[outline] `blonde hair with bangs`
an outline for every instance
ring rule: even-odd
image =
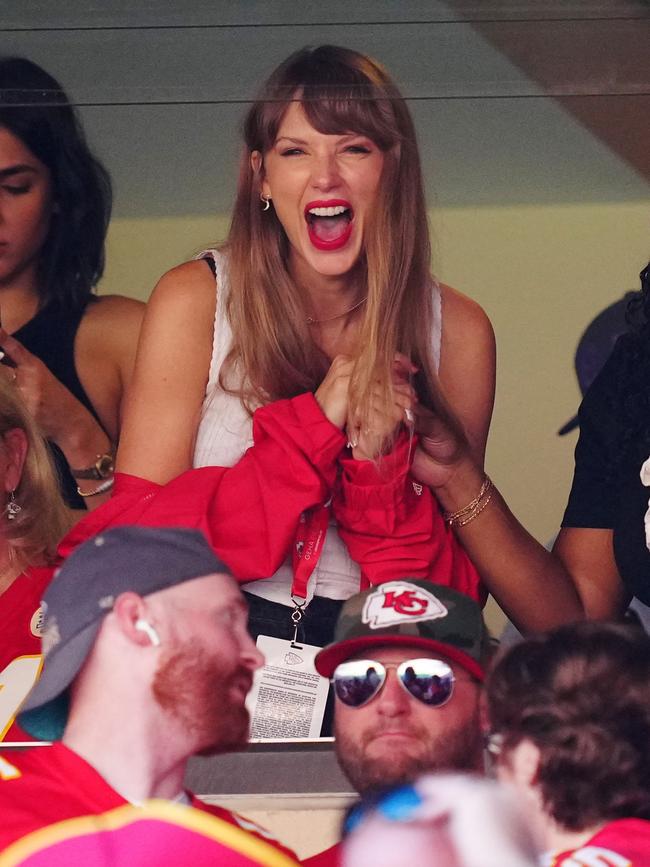
[[[19,484],[15,491],[16,501],[21,508],[14,520],[10,521],[3,515],[0,531],[8,543],[11,567],[21,572],[30,565],[44,565],[54,560],[57,544],[71,524],[71,516],[60,495],[57,477],[44,440],[35,422],[27,410],[16,387],[0,376],[0,436],[2,440],[11,430],[20,429],[26,433],[28,448]]]
[[[230,290],[226,305],[234,341],[220,374],[220,387],[239,395],[249,412],[259,404],[317,389],[330,364],[314,342],[308,326],[303,296],[288,271],[289,242],[274,211],[262,212],[260,198],[263,168],[253,169],[250,156],[257,151],[263,156],[272,148],[285,113],[291,102],[299,101],[311,125],[322,134],[356,133],[370,137],[385,155],[378,202],[368,225],[360,269],[368,291],[350,388],[350,408],[366,427],[373,383],[380,381],[387,407],[392,406],[392,369],[396,352],[403,352],[420,369],[414,378],[419,400],[447,424],[460,443],[464,438],[463,429],[441,394],[432,354],[433,313],[429,233],[415,129],[408,108],[396,86],[377,62],[352,50],[330,45],[296,51],[274,71],[247,115],[244,126],[245,146],[241,157],[237,197],[228,239],[223,249],[228,253]]]

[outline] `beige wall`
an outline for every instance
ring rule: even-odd
[[[561,438],[556,436],[557,429],[575,413],[580,397],[573,366],[574,351],[579,336],[596,312],[621,296],[625,290],[639,288],[638,273],[650,256],[650,209],[647,202],[443,210],[436,216],[441,276],[477,299],[489,314],[497,335],[498,355],[497,397],[488,456],[488,468],[502,489],[514,511],[541,542],[557,531],[570,482],[575,434]]]

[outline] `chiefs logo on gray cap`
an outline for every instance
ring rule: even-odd
[[[411,583],[397,581],[384,584],[367,596],[362,613],[362,621],[369,625],[371,629],[379,629],[406,622],[410,623],[441,618],[447,616],[448,610],[434,594]]]

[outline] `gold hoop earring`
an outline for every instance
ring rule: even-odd
[[[260,200],[264,203],[264,207],[261,209],[265,212],[268,211],[270,207],[271,197],[272,196],[265,196],[264,194],[260,194]]]

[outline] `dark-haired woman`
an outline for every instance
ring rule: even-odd
[[[119,432],[122,395],[131,375],[143,307],[142,303],[118,296],[95,297],[91,292],[103,273],[105,236],[112,206],[109,175],[88,149],[82,128],[59,83],[36,64],[21,58],[0,58],[0,339],[6,376],[19,388],[27,405],[55,451],[67,503],[77,508],[93,508],[108,497],[112,483],[112,463]]]
[[[391,577],[428,576],[408,553],[421,528],[409,535],[408,504],[432,496],[408,476],[411,423],[420,404],[445,422],[456,448],[461,442],[482,472],[478,487],[454,518],[474,520],[491,498],[482,467],[494,396],[495,354],[493,333],[486,315],[474,302],[431,278],[428,228],[415,130],[405,102],[384,69],[370,58],[345,48],[323,46],[296,52],[275,70],[247,115],[236,204],[227,244],[167,273],[156,287],[149,305],[120,449],[119,470],[163,484],[191,466],[234,466],[255,443],[251,416],[258,406],[292,406],[292,421],[315,433],[309,460],[327,482],[325,499],[302,521],[295,515],[296,541],[276,574],[244,585],[256,614],[285,631],[293,596],[309,598],[314,621],[329,624],[312,642],[327,641],[341,601],[359,590],[359,566],[349,558],[356,539],[377,541],[369,556],[376,565],[385,554],[385,538],[400,524],[405,556]],[[574,595],[561,569],[554,573],[544,576],[555,602],[520,606],[518,613],[533,609],[538,622],[553,622],[574,612]],[[428,529],[439,540],[437,551],[457,549],[457,542],[434,507]],[[325,467],[316,431],[346,432],[331,462]],[[490,587],[511,611],[507,595],[526,596],[526,583],[517,575],[514,581],[495,581]],[[345,503],[362,518],[349,538],[337,505],[341,478]],[[431,570],[438,583],[453,582],[455,569]],[[395,483],[382,485],[381,473],[393,470]],[[254,484],[273,484],[273,468]],[[327,510],[331,497],[338,527]]]

